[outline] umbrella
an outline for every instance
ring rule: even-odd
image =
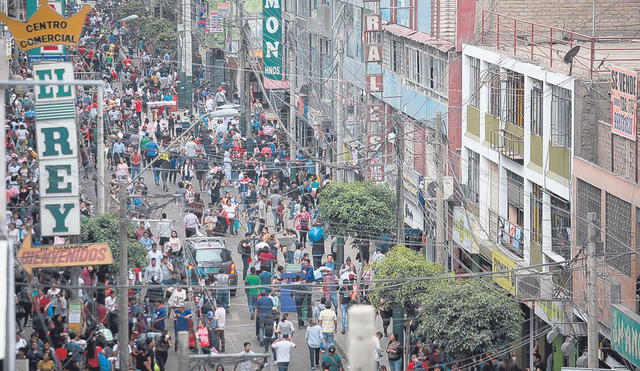
[[[219,117],[238,116],[239,112],[235,109],[231,108],[225,108],[227,109],[222,109],[214,111],[209,114],[212,117]]]
[[[240,105],[231,103],[227,103],[227,104],[222,105],[218,107],[217,106],[217,110],[226,109],[237,109],[243,107]]]

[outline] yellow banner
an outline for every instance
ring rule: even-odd
[[[31,274],[34,268],[57,267],[94,265],[102,265],[111,264],[114,262],[111,250],[108,244],[84,244],[54,245],[32,246],[30,234],[24,242],[16,257],[27,273]]]
[[[517,264],[506,256],[499,252],[494,249],[492,252],[492,272],[498,272],[510,270],[517,268]],[[513,295],[517,294],[516,293],[516,289],[515,272],[508,272],[510,273],[496,274],[493,275],[493,280],[504,289]]]
[[[39,0],[40,4],[39,8],[27,22],[24,22],[9,18],[5,13],[0,13],[0,20],[7,25],[17,44],[24,51],[26,51],[43,46],[50,45],[58,45],[77,46],[87,14],[91,11],[91,6],[85,4],[78,13],[69,18],[65,18],[59,14],[52,8],[48,5],[48,0]]]

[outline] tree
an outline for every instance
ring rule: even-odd
[[[450,279],[431,286],[430,290],[418,295],[420,308],[417,312],[417,318],[419,323],[416,333],[425,339],[426,344],[437,342],[451,359],[465,359],[477,354],[496,351],[516,340],[519,335],[521,324],[524,319],[518,303],[508,296],[508,294],[492,284],[478,279],[470,280],[454,280]]]
[[[115,19],[121,19],[131,15],[137,15],[142,18],[146,16],[148,12],[147,8],[142,1],[134,0],[135,1],[123,2],[115,11]]]
[[[382,234],[389,233],[395,225],[395,194],[388,186],[375,184],[369,181],[363,182],[343,183],[331,182],[319,193],[319,208],[321,219],[326,225],[329,233],[338,236],[349,236],[359,239],[373,239]]]
[[[375,280],[383,280],[406,279],[401,282],[393,281],[376,283],[369,296],[373,304],[377,306],[384,304],[401,307],[407,309],[415,308],[418,303],[419,296],[417,293],[427,292],[436,284],[434,280],[410,280],[417,278],[423,278],[442,274],[444,271],[439,264],[426,261],[423,255],[403,246],[394,246],[385,256],[385,258],[372,264]]]
[[[115,263],[107,268],[114,274],[118,269],[119,250],[118,239],[118,233],[119,227],[118,216],[114,213],[107,213],[102,216],[87,218],[83,218],[81,226],[81,238],[84,243],[108,243],[113,255]],[[147,251],[135,238],[134,231],[135,227],[134,224],[130,224],[128,234],[129,238],[128,245],[128,266],[133,268],[137,264],[143,267],[146,266],[147,256]]]
[[[139,26],[142,34],[149,38],[153,44],[155,48],[167,47],[170,51],[175,51],[177,46],[178,40],[177,28],[175,22],[167,19],[153,16],[153,11],[148,9],[145,4],[137,0],[125,2],[117,8],[115,13],[117,18],[120,19],[135,14],[139,16],[139,20],[135,21]]]

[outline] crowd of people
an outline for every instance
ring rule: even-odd
[[[253,98],[249,123],[242,128],[237,116],[214,118],[209,114],[222,105],[238,102],[237,94],[206,83],[201,75],[194,77],[194,109],[177,110],[171,103],[178,90],[178,70],[170,48],[153,45],[135,26],[115,21],[116,0],[105,0],[88,15],[77,55],[71,57],[78,74],[93,74],[105,81],[104,111],[107,160],[111,176],[106,185],[96,174],[98,96],[89,88],[76,88],[81,176],[95,187],[83,188],[81,211],[86,218],[94,215],[92,198],[98,187],[108,187],[113,201],[122,187],[126,187],[128,216],[137,223],[133,234],[146,253],[145,263],[130,268],[127,290],[115,291],[117,273],[105,266],[82,267],[78,278],[68,269],[41,269],[31,276],[16,266],[16,355],[31,371],[119,369],[118,316],[127,315],[130,340],[127,345],[131,369],[145,371],[166,370],[176,351],[178,331],[189,331],[189,349],[201,353],[225,353],[228,349],[225,332],[234,289],[244,294],[255,337],[248,335],[242,352],[250,355],[257,351],[273,355],[268,358],[254,358],[237,363],[233,369],[245,371],[262,369],[273,363],[282,371],[307,368],[293,361],[292,349],[301,346],[308,348],[310,369],[341,371],[347,367],[337,351],[336,334],[349,331],[348,308],[357,303],[370,303],[366,293],[373,275],[367,263],[384,258],[381,251],[361,253],[337,265],[334,245],[312,231],[320,227],[317,198],[331,179],[322,163],[303,150],[292,151],[285,133],[266,117],[270,107]],[[13,90],[7,102],[7,188],[9,236],[17,247],[30,232],[35,244],[61,244],[67,240],[40,236],[38,207],[38,163],[33,92]],[[440,370],[446,359],[439,349],[416,344],[409,365],[402,365],[404,349],[396,334],[389,333],[392,309],[384,306],[377,309],[384,328],[374,337],[376,360],[381,370],[425,370]],[[206,273],[185,250],[186,237],[220,237],[240,240],[236,250],[242,264],[238,287],[232,287],[229,272]],[[25,56],[12,62],[11,74],[33,77],[29,61]],[[81,303],[81,326],[70,326],[71,303]],[[126,311],[118,307],[118,295],[127,295],[129,305]],[[294,333],[304,331],[304,344],[295,344]],[[71,0],[67,4],[68,14],[76,12],[77,4]],[[179,210],[179,218],[167,216],[168,209]],[[388,346],[383,349],[379,340],[388,336]],[[110,210],[115,211],[118,203],[111,201]],[[214,370],[225,370],[220,363]]]

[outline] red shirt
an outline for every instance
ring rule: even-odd
[[[136,113],[140,113],[142,110],[142,102],[140,100],[136,100],[135,102],[134,100],[135,111]]]
[[[416,363],[414,362],[410,362],[408,366],[408,371],[413,371],[415,367]],[[422,361],[418,361],[418,363],[422,363],[423,368],[424,370],[428,370],[428,366],[426,362]]]

